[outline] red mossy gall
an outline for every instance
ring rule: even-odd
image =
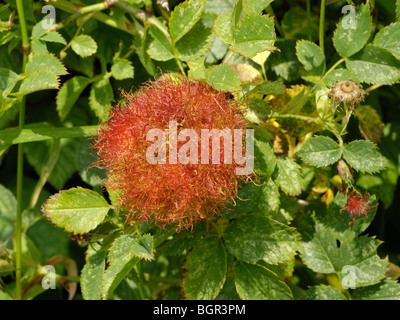
[[[372,206],[368,204],[368,201],[370,197],[371,196],[367,193],[363,195],[359,195],[352,191],[347,197],[347,201],[346,206],[341,209],[345,210],[352,215],[352,224],[355,220],[355,218],[361,216],[361,214],[367,216],[370,209],[376,207],[377,205]]]
[[[205,165],[203,159],[197,163],[182,164],[178,161],[171,161],[168,149],[173,142],[167,139],[171,122],[176,123],[178,131],[186,128],[193,130],[200,136],[202,129],[233,130],[237,129],[246,130],[246,123],[243,117],[243,105],[229,98],[228,93],[215,90],[203,82],[190,80],[183,76],[176,78],[164,75],[160,80],[147,83],[136,92],[124,93],[125,99],[112,110],[108,121],[101,125],[93,147],[97,152],[99,160],[95,165],[105,169],[108,176],[104,183],[109,192],[117,194],[118,201],[117,208],[128,213],[128,221],[154,221],[161,226],[174,223],[179,230],[183,227],[190,229],[196,221],[207,220],[216,214],[221,214],[237,195],[239,180],[249,180],[250,176],[235,174],[235,170],[239,165],[233,162],[213,164],[211,160],[212,152],[210,142],[209,163]],[[154,141],[148,141],[147,133],[152,129],[159,129],[166,132],[166,158],[164,163],[149,163],[146,154],[150,146],[154,145]],[[178,150],[187,141],[177,141],[176,145]],[[223,160],[224,148],[220,148],[220,155]],[[202,146],[198,145],[198,153],[200,156]],[[243,147],[244,156],[246,151]]]

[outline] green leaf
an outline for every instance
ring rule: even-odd
[[[252,111],[253,111],[264,117],[267,116],[269,116],[271,112],[271,108],[268,103],[264,100],[262,100],[253,98],[248,101],[248,108]],[[246,116],[249,116],[247,113]]]
[[[106,171],[92,165],[94,163],[98,160],[94,150],[91,147],[91,139],[81,139],[78,150],[76,158],[76,166],[79,174],[82,180],[86,183],[92,186],[101,186],[103,179],[106,179]]]
[[[185,35],[175,44],[175,53],[178,58],[183,61],[193,60],[197,59],[206,54],[207,51],[210,47],[215,37],[211,28],[205,28],[202,24],[198,23]]]
[[[275,169],[277,161],[277,158],[275,157],[273,148],[270,142],[262,138],[255,134],[254,139],[254,148],[255,166],[255,170],[258,174],[263,175],[268,177],[271,176]]]
[[[266,268],[259,265],[254,265],[239,261],[236,261],[234,268],[236,289],[241,299],[248,300],[292,300],[293,296],[288,286],[276,276],[273,272]]]
[[[191,300],[207,300],[214,299],[218,294],[222,288],[225,281],[227,269],[227,260],[225,249],[220,239],[216,237],[207,237],[199,241],[194,247],[192,251],[188,254],[184,265],[183,282],[182,286],[185,298]]]
[[[89,105],[99,119],[104,122],[108,119],[108,115],[114,97],[113,90],[109,81],[108,77],[104,77],[94,82],[91,88],[90,92],[89,101]]]
[[[398,59],[400,59],[400,46],[399,42],[400,36],[400,22],[396,22],[387,26],[379,31],[376,35],[374,39],[373,44],[380,47],[388,50]]]
[[[274,18],[264,15],[251,15],[253,16],[248,16],[242,19],[235,31],[234,36],[234,44],[232,44],[230,48],[234,51],[246,57],[252,58],[258,53],[268,50],[272,51],[276,49],[274,45],[276,38],[274,27]]]
[[[342,285],[345,289],[371,285],[379,282],[384,276],[387,269],[387,259],[381,259],[377,254],[376,249],[382,243],[374,238],[365,236],[358,238],[354,237],[357,232],[353,233],[353,238],[349,232],[346,236],[342,236],[343,232],[339,230],[339,237],[337,234],[335,222],[330,222],[330,226],[323,222],[324,218],[329,222],[330,216],[316,219],[307,214],[300,220],[299,229],[302,235],[303,241],[301,251],[301,258],[306,265],[315,272],[328,274],[333,273],[337,274]],[[338,238],[342,239],[337,243]],[[360,227],[359,231],[363,230]]]
[[[234,43],[234,42],[231,25],[231,18],[232,14],[233,13],[230,12],[219,15],[215,20],[214,25],[214,30],[218,37],[224,41],[225,42],[230,44]]]
[[[302,261],[312,270],[319,273],[331,273],[335,272],[335,267],[334,260],[337,253],[337,247],[335,238],[332,231],[319,221],[314,220],[307,216],[308,217],[303,218],[299,227],[299,230],[302,235],[303,240],[301,249],[300,250]]]
[[[6,94],[11,92],[17,82],[20,78],[20,76],[12,71],[12,70],[4,68],[0,68],[0,91],[1,91]]]
[[[400,285],[398,282],[385,278],[380,283],[370,286],[355,289],[352,293],[352,299],[355,300],[400,300]]]
[[[303,179],[300,171],[300,167],[292,158],[284,157],[278,157],[277,162],[276,169],[274,175],[276,175],[275,179],[275,183],[279,186],[282,191],[288,195],[294,196],[300,194],[302,190]]]
[[[48,71],[44,70],[39,70],[41,71],[34,72],[28,75],[23,81],[19,90],[19,94],[25,95],[36,91],[48,89],[58,89],[59,85],[59,79],[57,75],[53,72]]]
[[[33,27],[32,32],[32,38],[34,39],[38,39],[43,36],[48,32],[55,21],[51,18],[46,18],[48,19],[43,19],[40,21]],[[44,27],[48,27],[49,28],[44,28]]]
[[[133,253],[131,251],[131,247],[136,244],[137,244],[137,238],[133,235],[127,234],[123,234],[114,239],[114,240],[109,250],[108,256],[107,259],[110,264],[114,263],[116,261],[125,255],[129,255],[133,256]]]
[[[229,91],[236,91],[240,89],[240,81],[239,76],[230,65],[220,64],[221,65],[210,66],[206,71],[206,78],[208,83],[218,90]]]
[[[150,43],[147,52],[152,59],[159,61],[167,61],[174,58],[174,53],[173,55],[172,47],[170,42],[164,33],[154,25],[149,25],[149,32],[153,39]]]
[[[169,21],[169,27],[171,36],[175,43],[185,35],[197,22],[199,20],[207,2],[207,0],[188,0],[176,6],[171,14]]]
[[[191,77],[194,79],[205,79],[205,74],[204,57],[202,57],[195,60],[189,61],[187,61],[187,62],[189,69],[189,73],[188,71],[189,77]]]
[[[357,288],[355,287],[374,285],[384,278],[387,268],[388,262],[387,258],[382,259],[377,255],[376,250],[377,248],[382,242],[374,238],[364,236],[362,237],[356,238],[351,241],[342,241],[338,254],[336,266],[336,270],[338,270],[339,279],[344,287]]]
[[[10,240],[14,232],[15,223],[16,217],[16,209],[17,203],[15,197],[11,191],[6,188],[2,185],[0,185],[0,243],[7,243],[8,240]],[[0,257],[2,253],[0,249]]]
[[[113,64],[111,68],[111,72],[113,76],[116,80],[121,80],[131,78],[135,77],[134,76],[134,67],[132,66],[132,62],[126,59],[120,58],[113,60]]]
[[[259,199],[252,199],[251,201],[255,202],[256,205],[254,209],[255,212],[259,212],[270,216],[274,213],[279,209],[280,201],[280,196],[278,188],[272,180],[273,179],[268,179],[268,182],[263,184],[262,186],[258,187],[260,194]]]
[[[68,232],[79,234],[86,233],[93,229],[103,221],[110,207],[106,200],[99,194],[91,190],[79,187],[61,191],[50,198],[43,206],[42,211],[47,218],[59,227],[63,228]]]
[[[132,253],[137,257],[141,259],[150,260],[156,259],[155,258],[155,256],[153,242],[153,236],[149,234],[146,234],[137,239],[137,243],[131,247],[131,253]]]
[[[101,292],[102,299],[107,299],[111,297],[114,291],[125,277],[129,274],[139,261],[136,257],[128,254],[125,254],[111,264],[106,270],[104,274],[102,279]]]
[[[359,82],[363,82],[371,84],[384,84],[388,85],[400,81],[400,61],[395,58],[388,50],[374,45],[370,44],[346,61],[346,65],[350,72],[356,77]]]
[[[148,26],[145,26],[144,30],[144,34],[145,35],[141,36],[138,34],[136,34],[133,41],[134,45],[136,48],[136,52],[138,56],[140,61],[146,70],[149,75],[153,76],[156,72],[156,68],[153,62],[147,52],[148,47],[149,43],[149,38],[151,41],[151,36],[148,31]]]
[[[334,70],[328,74],[323,82],[330,87],[333,86],[335,81],[345,81],[349,79],[357,80],[353,78],[355,77],[354,76],[349,70],[341,68],[339,68]]]
[[[218,0],[208,0],[200,20],[206,27],[212,27],[216,18],[222,14],[227,13],[232,11],[234,4],[235,4],[233,0],[226,1],[222,2]]]
[[[154,260],[154,255],[153,238],[150,234],[146,234],[138,238],[132,235],[126,234],[128,235],[122,235],[115,240],[110,250],[108,257],[109,262],[111,263],[119,259],[119,257],[125,254],[129,254],[134,256],[140,259],[150,260]]]
[[[257,85],[251,90],[246,94],[253,94],[255,93],[263,95],[280,95],[285,94],[286,88],[284,84],[280,82],[274,81],[267,81]]]
[[[80,284],[82,292],[82,295],[85,300],[101,300],[101,285],[102,279],[106,264],[105,262],[106,258],[106,253],[103,251],[99,251],[94,254],[90,256],[83,268],[81,274],[80,280]]]
[[[236,290],[235,286],[235,282],[233,270],[233,265],[232,267],[228,266],[228,272],[225,283],[222,289],[218,295],[215,299],[216,300],[240,300],[240,298]]]
[[[88,35],[84,34],[83,34],[74,38],[71,42],[71,46],[74,52],[81,57],[85,58],[86,57],[90,56],[97,52],[97,44],[93,38]]]
[[[322,75],[325,70],[325,56],[320,47],[314,43],[310,41],[306,40],[301,40],[296,43],[296,53],[299,60],[303,65],[306,71],[316,75]]]
[[[96,134],[98,127],[96,124],[91,126],[65,127],[52,128],[40,126],[33,129],[26,128],[21,130],[22,129],[10,129],[0,130],[0,147],[10,144],[15,144],[38,141],[52,140],[56,138],[63,138],[90,137]]]
[[[223,237],[228,252],[240,260],[252,263],[262,260],[271,264],[276,264],[293,258],[300,246],[300,236],[295,229],[263,216],[255,215],[249,215],[239,218],[228,226]]]
[[[81,94],[90,82],[89,78],[81,76],[76,76],[63,83],[61,88],[57,94],[56,101],[57,111],[61,120],[64,121],[67,116]]]
[[[372,24],[372,19],[370,12],[369,5],[363,5],[356,9],[354,20],[354,22],[351,16],[344,16],[339,23],[333,37],[333,43],[338,53],[343,57],[350,57],[359,51],[364,47],[368,40],[371,32]]]
[[[2,291],[0,291],[0,300],[13,300],[13,299],[10,295],[9,293]]]
[[[308,140],[304,144],[299,151],[299,154],[303,161],[309,164],[317,167],[321,167],[330,165],[335,163],[341,158],[342,154],[342,150],[338,144],[332,139],[328,137],[324,136],[315,136]]]
[[[314,286],[305,291],[305,293],[303,297],[302,296],[302,300],[347,300],[347,298],[340,291],[333,287],[324,285],[319,285],[321,286]]]
[[[0,46],[4,45],[8,43],[13,39],[19,35],[20,34],[16,31],[12,32],[11,30],[7,30],[9,31],[0,32]]]
[[[369,173],[377,172],[383,170],[387,167],[387,161],[378,150],[376,145],[370,141],[364,140],[354,140],[345,146],[343,153],[343,157],[350,166],[358,171]]]
[[[53,42],[62,44],[67,45],[67,43],[63,36],[59,33],[56,31],[52,31],[50,32],[49,32],[40,37],[40,41],[41,40],[48,42]]]
[[[139,258],[135,255],[131,249],[138,244],[137,240],[134,236],[130,235],[122,235],[115,240],[112,245],[109,252],[108,259],[109,266],[106,270],[103,276],[101,287],[101,295],[103,299],[108,299],[121,282],[131,271],[135,267],[139,260]]]
[[[233,10],[231,14],[230,21],[231,32],[233,36],[234,36],[238,26],[243,16],[243,9],[242,0],[237,0],[233,8]]]
[[[296,261],[295,259],[291,259],[286,261],[285,261],[277,265],[273,265],[262,262],[260,264],[276,274],[280,280],[285,281],[293,276],[294,269]]]
[[[243,9],[246,13],[248,15],[254,14],[258,14],[274,0],[243,0]]]
[[[44,54],[48,53],[48,51],[46,43],[38,39],[33,39],[31,43],[31,48],[33,53],[36,54]]]
[[[57,59],[53,54],[47,53],[45,54],[36,54],[31,56],[26,66],[26,73],[33,73],[37,71],[42,70],[52,72],[57,75],[64,75],[68,73],[66,69],[59,59]]]
[[[227,216],[231,218],[235,218],[239,215],[255,212],[258,201],[260,197],[260,188],[253,184],[249,183],[239,189],[237,198],[235,205],[231,207],[233,211],[232,216]]]

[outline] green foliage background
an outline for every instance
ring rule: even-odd
[[[400,188],[400,94],[400,1],[339,1],[326,5],[326,1],[240,0],[209,0],[167,1],[133,0],[104,2],[90,1],[22,1],[1,1],[0,17],[0,299],[318,299],[400,299],[400,241]],[[260,185],[249,184],[241,188],[234,210],[208,223],[197,223],[192,231],[184,230],[178,233],[173,225],[161,230],[151,222],[123,227],[125,215],[113,209],[114,198],[101,187],[104,171],[88,166],[96,160],[90,149],[90,137],[96,134],[98,124],[107,120],[109,109],[121,99],[121,90],[127,91],[168,72],[184,73],[192,78],[206,82],[218,90],[231,91],[237,99],[248,99],[247,118],[255,130],[256,173],[260,176]],[[346,163],[353,173],[346,186],[371,194],[369,213],[354,220],[345,210],[346,201],[337,167],[338,163]],[[355,107],[333,105],[326,95],[335,82],[350,79],[358,81],[369,95]],[[57,290],[44,290],[40,283],[47,274],[41,267],[50,264],[56,267]],[[52,23],[41,9],[45,5],[55,6],[56,18],[54,29],[43,27],[42,21]],[[354,6],[354,16],[341,10],[348,3]],[[23,189],[17,176],[23,173]]]

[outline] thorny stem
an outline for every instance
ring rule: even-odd
[[[285,119],[283,118],[299,120],[309,122],[311,121],[318,124],[322,124],[323,123],[321,119],[318,118],[305,116],[301,115],[291,114],[274,113],[269,116],[270,119],[280,119],[278,118]]]
[[[319,33],[319,45],[323,53],[324,53],[324,44],[325,26],[325,14],[326,4],[326,0],[321,0],[320,18]]]
[[[91,126],[71,127],[66,127],[46,128],[48,127],[33,129],[6,129],[0,131],[0,138],[3,142],[3,145],[0,141],[0,146],[4,145],[19,144],[30,142],[42,141],[46,140],[50,140],[58,138],[70,138],[91,137],[96,135],[99,127],[98,125],[89,125]]]
[[[307,26],[308,36],[308,40],[310,41],[312,40],[311,25],[311,9],[310,0],[307,0]]]
[[[182,64],[180,60],[177,58],[175,59],[178,65],[181,72],[181,73],[185,75],[186,74]]]
[[[15,296],[16,300],[22,300],[22,294],[21,272],[22,262],[22,210],[23,182],[23,144],[18,144],[17,167],[17,188],[16,190],[17,202],[16,223],[15,228],[15,241],[16,263],[16,281]],[[29,43],[27,28],[22,0],[16,0],[17,8],[21,33],[23,51],[22,72],[25,72],[30,46]],[[19,121],[18,129],[23,130],[25,119],[25,97],[22,97],[20,102]]]
[[[107,9],[112,5],[112,1],[104,1],[104,2],[86,6],[79,9],[79,12],[83,14],[92,12],[99,11]]]
[[[137,284],[139,292],[139,294],[142,301],[143,299],[144,301],[145,297],[143,290],[144,282],[142,268],[140,261],[135,265],[135,267],[134,268],[138,275],[139,279],[138,283]]]
[[[79,283],[80,281],[80,276],[68,276],[64,275],[56,274],[56,280],[67,280],[67,281],[72,283],[73,282]]]

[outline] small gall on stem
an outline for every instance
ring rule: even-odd
[[[354,191],[351,192],[351,193],[347,195],[347,200],[346,205],[340,210],[342,211],[344,210],[348,212],[352,216],[352,220],[351,223],[355,222],[356,217],[360,217],[362,215],[367,216],[369,211],[373,208],[377,207],[379,205],[377,204],[372,206],[368,204],[370,196],[368,192],[363,195],[359,195]]]
[[[112,110],[109,120],[102,125],[93,147],[97,152],[99,161],[93,165],[106,169],[109,178],[104,183],[108,191],[117,195],[117,208],[127,212],[129,222],[153,221],[162,227],[172,223],[176,224],[179,229],[184,228],[191,229],[198,220],[209,220],[215,215],[220,215],[227,210],[237,195],[240,181],[246,182],[253,177],[253,173],[237,174],[237,169],[245,168],[246,164],[239,161],[242,155],[247,153],[247,142],[242,144],[243,136],[234,134],[238,131],[247,133],[243,102],[232,100],[226,92],[217,91],[205,83],[188,79],[183,75],[174,79],[167,75],[156,81],[147,83],[137,92],[124,93],[125,100]],[[205,130],[220,133],[228,131],[230,139],[226,139],[225,135],[217,136],[216,143],[214,137],[206,139],[207,143],[199,142]],[[226,150],[232,151],[234,161],[226,161]],[[220,159],[216,164],[213,158]],[[217,144],[223,147],[213,148]],[[224,143],[219,144],[221,137]]]
[[[356,82],[350,79],[345,81],[336,81],[328,93],[328,97],[338,103],[342,103],[349,104],[353,106],[364,100],[365,96],[365,92],[360,85]]]

